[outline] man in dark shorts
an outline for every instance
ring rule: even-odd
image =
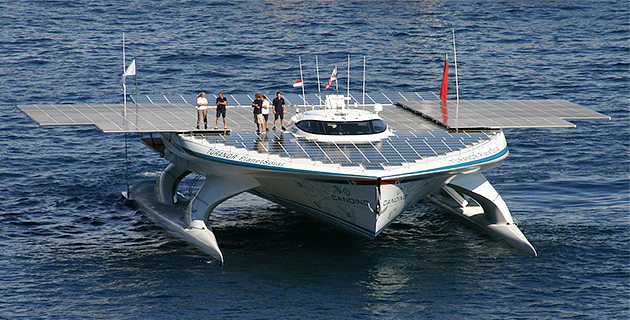
[[[276,130],[276,127],[278,118],[282,119],[281,120],[281,128],[283,131],[287,129],[284,126],[285,101],[282,96],[280,92],[277,92],[276,97],[273,101],[272,103],[274,108],[274,125],[273,130]]]
[[[264,125],[264,119],[262,115],[262,101],[260,92],[255,94],[255,99],[252,104],[254,117],[254,121],[257,125],[257,129],[256,133],[258,134],[265,130]]]
[[[227,129],[226,118],[226,112],[227,100],[224,96],[223,92],[220,92],[216,100],[217,109],[216,114],[216,124],[214,129],[218,129],[219,122],[219,118],[222,117],[223,119],[224,129]]]

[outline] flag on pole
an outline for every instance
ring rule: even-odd
[[[293,83],[293,87],[303,87],[303,80],[301,79]]]
[[[445,101],[447,100],[448,77],[448,55],[446,55],[444,67],[443,76],[440,94],[440,100]]]
[[[324,89],[326,90],[327,89],[331,87],[333,79],[335,82],[337,79],[337,67],[335,66],[329,79],[327,84]]]
[[[130,76],[135,76],[136,74],[136,60],[134,57],[134,59],[129,66],[125,72],[123,76],[123,77]]]
[[[136,59],[134,58],[129,66],[126,70],[122,77],[123,79],[123,86],[125,85],[126,77],[129,76],[136,76]]]
[[[448,77],[448,55],[446,55],[445,60],[443,75],[442,84],[440,94],[440,99],[441,111],[443,119],[443,122],[445,125],[448,124],[448,118],[449,120],[448,113],[447,99]]]

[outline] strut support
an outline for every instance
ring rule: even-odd
[[[192,200],[188,201],[177,195],[177,189],[179,184],[186,175],[190,174],[191,171],[173,164],[169,164],[159,177],[155,186],[155,197],[150,196],[154,194],[146,187],[151,185],[151,182],[143,182],[134,187],[132,192],[137,198],[137,203],[157,222],[164,226],[174,235],[194,245],[223,264],[224,259],[209,221],[209,217],[213,209],[222,202],[236,195],[260,186],[256,179],[239,176],[233,177],[206,176],[201,187]]]
[[[441,197],[431,197],[431,199],[446,208],[450,211],[481,228],[481,230],[496,238],[502,239],[512,246],[537,257],[537,252],[520,230],[514,222],[509,210],[507,206],[500,195],[481,173],[477,172],[476,173],[459,175],[452,179],[446,186],[442,188],[443,193]],[[478,205],[468,202],[464,196],[467,196],[474,200]]]
[[[157,197],[159,202],[163,204],[170,205],[174,205],[177,201],[177,190],[178,186],[182,179],[188,175],[191,171],[185,169],[181,167],[175,165],[171,163],[167,167],[160,175],[156,185]]]
[[[207,253],[223,263],[223,256],[209,222],[209,217],[213,209],[222,202],[238,194],[256,187],[261,186],[254,180],[240,180],[230,179],[214,176],[206,176],[202,186],[187,207],[183,221],[184,225],[184,230],[189,240],[203,251]]]

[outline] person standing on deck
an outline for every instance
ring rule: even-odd
[[[203,119],[204,125],[204,129],[207,129],[207,110],[208,102],[205,96],[205,92],[201,92],[198,94],[197,101],[197,113],[198,117],[196,129],[200,129],[202,119]]]
[[[257,130],[256,132],[257,134],[261,133],[261,128],[264,132],[264,123],[262,113],[262,101],[260,92],[255,94],[255,99],[252,104],[254,117],[254,122],[255,122],[257,126]]]
[[[264,127],[266,128],[265,131],[269,131],[268,125],[269,111],[271,108],[271,104],[269,100],[267,99],[266,95],[262,95],[262,109],[261,109],[264,120]]]
[[[286,130],[284,126],[285,101],[280,92],[277,92],[276,97],[273,101],[274,121],[274,125],[273,130],[276,130],[276,127],[278,118],[280,118],[281,122],[281,127],[283,131]]]
[[[227,129],[226,118],[226,114],[227,98],[225,98],[223,92],[219,92],[218,96],[216,99],[217,110],[216,113],[216,124],[214,129],[218,129],[219,122],[219,118],[222,116],[223,119],[224,129]]]

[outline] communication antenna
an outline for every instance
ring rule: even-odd
[[[321,93],[320,77],[318,63],[318,57],[317,54],[315,58],[316,60],[316,67],[317,79],[318,93],[320,108],[322,104]]]
[[[348,55],[348,65],[347,70],[348,74],[347,85],[347,97],[350,98],[350,55]]]
[[[302,82],[302,94],[304,106],[306,108],[305,90],[304,88],[303,77],[302,69],[301,56],[299,56],[299,61],[300,75],[300,79]]]
[[[366,58],[364,55],[363,64],[363,77],[362,96],[362,109],[366,108],[365,107],[365,96],[366,78]]]
[[[335,94],[337,95],[339,94],[338,87],[337,66],[336,64],[334,68],[335,78]]]
[[[454,59],[455,70],[456,90],[456,124],[457,122],[458,117],[459,99],[459,85],[458,81],[457,60],[457,55],[455,39],[455,32],[453,28],[452,30],[453,43]]]

